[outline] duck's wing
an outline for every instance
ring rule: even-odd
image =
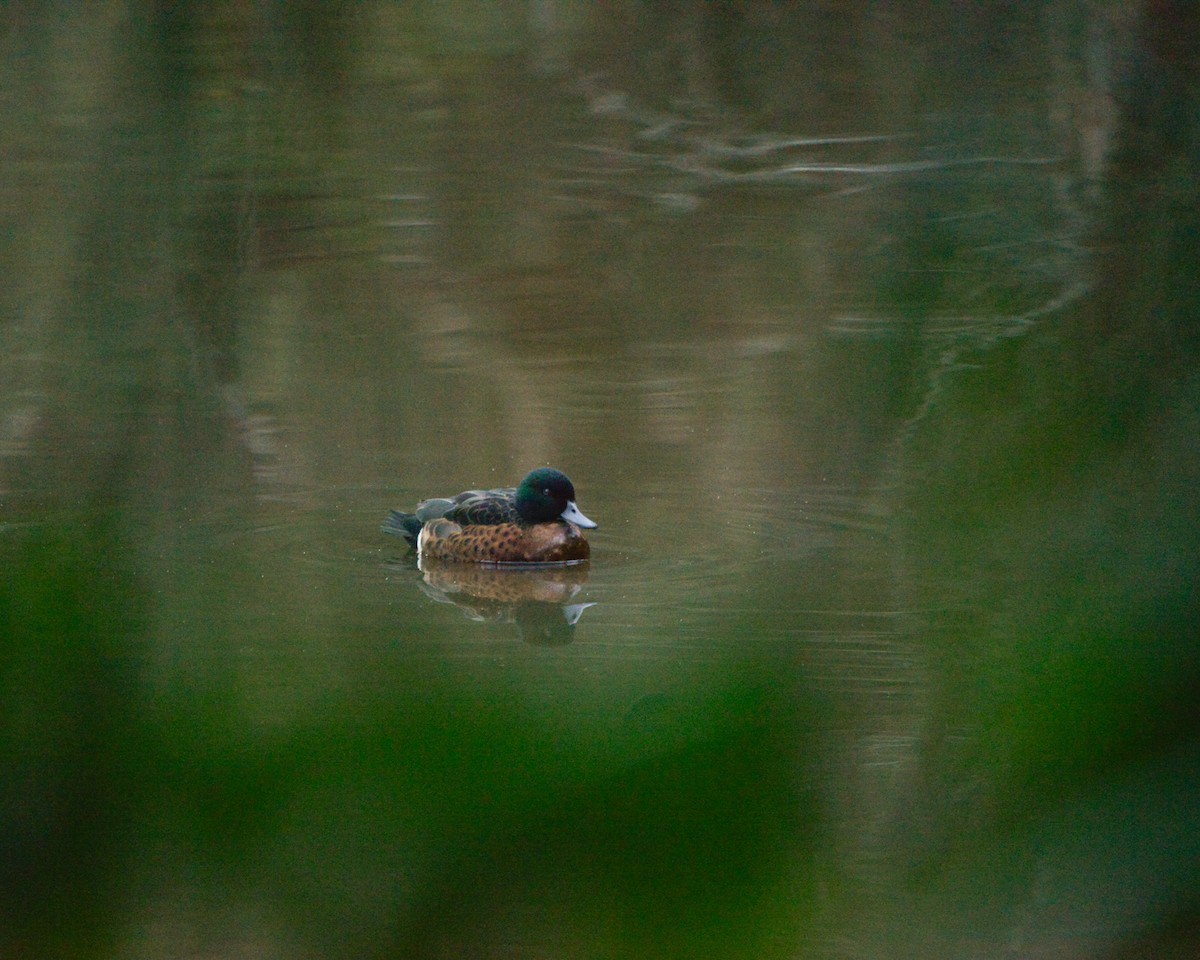
[[[515,503],[515,488],[489,490],[476,490],[466,491],[456,496],[442,516],[462,525],[494,525],[519,521]]]
[[[423,522],[444,517],[448,511],[454,507],[454,500],[446,498],[435,498],[419,502],[413,514]]]

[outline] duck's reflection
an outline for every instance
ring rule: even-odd
[[[488,566],[421,559],[417,565],[423,575],[422,590],[435,601],[455,604],[470,619],[482,622],[513,623],[523,641],[539,645],[564,645],[573,639],[575,625],[592,602],[573,602],[588,578],[590,564],[542,566],[517,565],[507,566]]]

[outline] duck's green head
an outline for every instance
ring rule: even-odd
[[[575,503],[575,492],[571,481],[560,471],[549,468],[539,468],[532,471],[523,479],[516,492],[515,500],[517,512],[526,523],[544,523],[562,518],[582,528],[597,528],[597,524],[582,514]]]

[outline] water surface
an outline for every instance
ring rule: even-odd
[[[1196,942],[1199,744],[1195,709],[1198,449],[1195,16],[1114,4],[792,10],[750,3],[739,13],[562,4],[490,12],[370,4],[268,14],[236,6],[146,14],[134,5],[8,19],[0,164],[5,216],[0,369],[0,544],[4,557],[3,948],[12,955],[1068,957],[1186,955]],[[473,487],[511,485],[543,463],[568,472],[595,530],[590,564],[567,572],[425,570],[378,526],[388,509]]]

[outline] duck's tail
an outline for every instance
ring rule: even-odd
[[[402,537],[416,550],[418,536],[423,526],[423,521],[415,515],[393,510],[389,514],[380,527],[382,532]]]

